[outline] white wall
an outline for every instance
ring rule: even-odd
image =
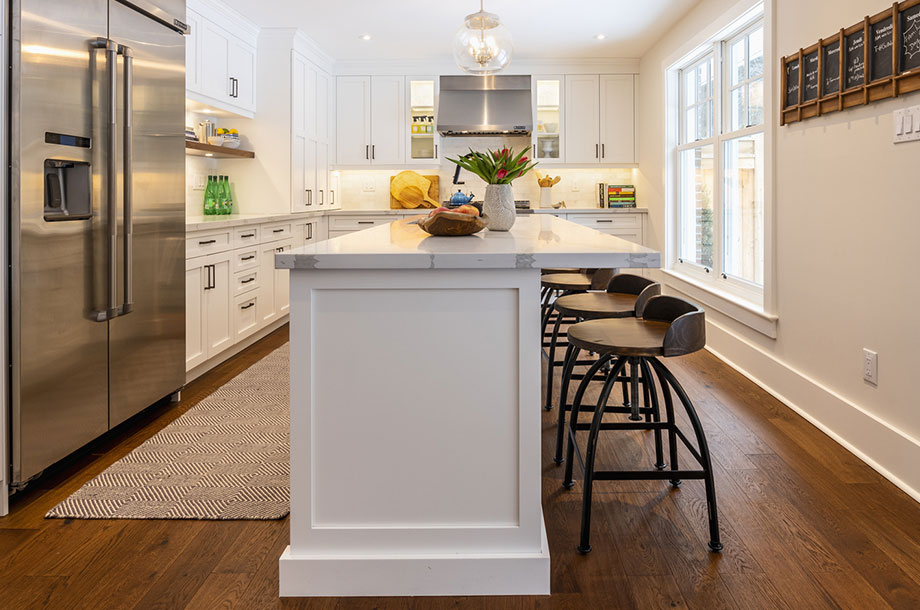
[[[920,362],[920,318],[917,313],[920,294],[917,266],[920,255],[920,143],[892,144],[892,110],[920,103],[919,93],[781,127],[775,115],[775,312],[779,318],[775,341],[711,310],[709,345],[920,500],[920,398],[912,384]],[[665,247],[664,72],[669,61],[687,51],[702,32],[715,33],[713,25],[727,12],[740,13],[739,6],[751,6],[753,1],[704,0],[641,59],[639,98],[640,173],[638,188],[650,209],[648,238],[652,246]],[[767,58],[778,66],[779,55],[790,54],[887,7],[876,0],[774,0],[776,57]],[[866,347],[879,352],[879,386],[862,381],[862,349]]]

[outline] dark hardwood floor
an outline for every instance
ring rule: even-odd
[[[551,462],[556,412],[544,414],[544,510],[552,557],[552,597],[278,599],[278,558],[288,541],[287,520],[266,522],[79,520],[44,520],[44,512],[231,378],[287,340],[286,327],[188,386],[179,405],[157,407],[97,442],[15,498],[10,516],[0,519],[0,608],[155,609],[413,609],[472,608],[513,610],[622,608],[859,609],[920,609],[920,506],[821,432],[705,351],[667,362],[696,402],[712,448],[725,551],[720,556],[706,552],[705,500],[701,481],[689,481],[673,492],[664,482],[601,482],[596,485],[592,554],[583,557],[575,551],[580,514],[580,486],[568,492],[561,488],[562,469]],[[598,466],[651,464],[650,434],[610,433],[602,437]]]

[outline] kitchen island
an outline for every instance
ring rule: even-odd
[[[406,219],[276,255],[276,268],[290,270],[291,510],[290,545],[279,560],[281,596],[494,595],[549,594],[549,553],[541,509],[540,269],[544,267],[652,268],[661,265],[658,252],[549,215],[519,216],[511,232],[484,232],[468,237],[431,237]]]

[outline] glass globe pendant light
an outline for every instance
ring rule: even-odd
[[[453,54],[460,68],[467,73],[478,75],[494,74],[506,68],[511,59],[513,47],[510,31],[500,22],[499,16],[484,11],[482,1],[480,11],[467,16],[455,35],[453,43]]]

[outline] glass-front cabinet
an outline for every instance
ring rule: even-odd
[[[545,163],[560,163],[565,161],[563,146],[564,112],[564,76],[541,75],[533,77],[533,101],[535,122],[533,132],[533,143],[534,157],[538,160]]]
[[[407,123],[407,162],[411,164],[430,164],[437,161],[438,157],[439,140],[436,130],[437,87],[438,82],[436,77],[406,77],[408,114]]]

